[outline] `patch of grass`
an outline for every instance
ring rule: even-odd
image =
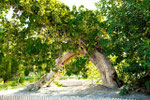
[[[77,75],[72,75],[74,76],[62,76],[60,80],[64,80],[73,79],[78,79],[76,80],[80,79],[84,79],[83,78]]]
[[[59,86],[57,87],[62,87],[63,85],[58,83],[57,81],[53,81],[55,85]]]
[[[8,90],[12,89],[23,88],[28,84],[32,83],[38,80],[40,75],[37,75],[33,77],[30,76],[28,77],[23,76],[18,78],[15,78],[5,83],[4,84],[2,80],[0,83],[0,90]]]

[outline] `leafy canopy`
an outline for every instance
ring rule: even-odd
[[[0,13],[1,23],[0,27],[1,31],[0,35],[1,39],[1,47],[0,51],[1,55],[2,63],[6,63],[3,61],[9,57],[12,61],[14,58],[18,66],[15,67],[17,68],[15,71],[19,70],[19,65],[22,64],[29,67],[34,65],[37,66],[42,66],[43,64],[47,67],[45,69],[47,73],[51,68],[55,68],[55,60],[61,52],[64,52],[68,50],[76,51],[78,49],[82,49],[80,44],[80,40],[84,41],[84,45],[88,51],[93,50],[95,45],[99,44],[99,39],[104,37],[106,34],[100,27],[102,26],[101,22],[103,21],[104,17],[101,16],[98,11],[94,11],[86,9],[82,6],[78,9],[74,6],[72,12],[66,5],[62,3],[57,0],[0,0]],[[11,7],[13,11],[13,16],[10,21],[6,19],[6,14]],[[5,68],[7,66],[1,64],[1,67]],[[26,67],[24,70],[27,71]],[[10,68],[12,69],[12,65]],[[5,78],[8,79],[10,78]]]

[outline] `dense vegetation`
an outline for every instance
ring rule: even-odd
[[[150,10],[149,12],[150,4],[150,0],[100,0],[96,5],[98,10],[90,10],[86,9],[82,6],[77,9],[74,5],[72,11],[66,5],[62,3],[57,0],[1,0],[0,3],[0,77],[6,82],[14,77],[19,77],[24,74],[27,76],[31,71],[40,73],[41,69],[45,73],[50,71],[50,69],[57,71],[55,64],[55,59],[60,55],[64,54],[59,52],[65,52],[69,50],[75,52],[84,48],[85,48],[88,53],[85,57],[78,57],[73,60],[69,64],[65,66],[66,74],[69,75],[73,74],[86,73],[88,67],[84,67],[89,63],[89,58],[88,56],[92,54],[95,49],[105,53],[110,59],[118,74],[120,80],[122,80],[126,85],[130,85],[132,89],[141,88],[140,90],[146,90],[147,93],[150,88]],[[10,8],[14,9],[13,17],[10,21],[6,17],[7,12]]]
[[[103,47],[108,46],[107,50],[108,50],[107,54],[108,53],[116,57],[116,61],[112,63],[116,66],[121,79],[123,79],[125,83],[132,83],[133,86],[138,85],[138,87],[146,88],[149,89],[150,87],[150,28],[150,8],[149,10],[150,5],[150,1],[148,0],[127,0],[116,2],[118,1],[113,0],[109,1],[105,0],[101,0],[100,2],[97,6],[101,9],[101,13],[105,16],[107,16],[106,19],[104,26],[106,30],[111,38],[111,41],[107,42],[108,44]]]

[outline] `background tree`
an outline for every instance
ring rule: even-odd
[[[113,65],[117,65],[117,68],[120,74],[119,75],[127,84],[130,83],[135,87],[135,86],[142,87],[142,90],[145,90],[145,88],[149,89],[150,85],[150,76],[149,78],[150,72],[150,52],[149,54],[150,48],[150,44],[149,46],[150,40],[150,36],[149,38],[150,32],[150,8],[149,10],[150,5],[150,1],[148,0],[123,0],[125,1],[119,0],[100,0],[100,1],[97,5],[98,9],[100,9],[101,14],[106,17],[105,24],[104,26],[107,32],[111,38],[111,40],[109,43],[109,48],[107,48],[108,53],[117,57],[116,61]],[[102,45],[104,49],[107,45]]]
[[[1,19],[0,23],[1,21],[0,30],[0,58],[0,77],[2,77],[4,81],[5,82],[10,79],[14,76],[18,74],[17,71],[19,68],[19,64],[20,62],[18,54],[19,56],[19,48],[17,51],[16,47],[17,49],[19,45],[15,43],[18,41],[18,36],[16,31],[14,27],[18,26],[16,21],[13,21],[13,24],[7,20],[4,16],[4,14],[1,14]]]

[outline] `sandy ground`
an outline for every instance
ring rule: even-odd
[[[29,91],[22,89],[24,88],[10,90],[4,91],[0,91],[0,96],[6,96],[10,95],[21,96],[41,96],[55,98],[57,97],[62,98],[69,98],[73,97],[78,98],[82,98],[82,100],[86,100],[90,98],[93,100],[100,98],[113,98],[113,99],[116,98],[121,98],[116,100],[121,100],[150,100],[150,96],[147,96],[143,94],[139,93],[131,93],[128,95],[124,96],[120,96],[119,93],[119,89],[113,89],[107,88],[101,85],[95,84],[90,84],[92,83],[85,80],[60,80],[59,83],[64,85],[62,86],[64,87],[58,87],[55,85],[54,84],[50,87],[42,87],[40,90],[36,91]],[[76,100],[75,98],[74,100]]]

